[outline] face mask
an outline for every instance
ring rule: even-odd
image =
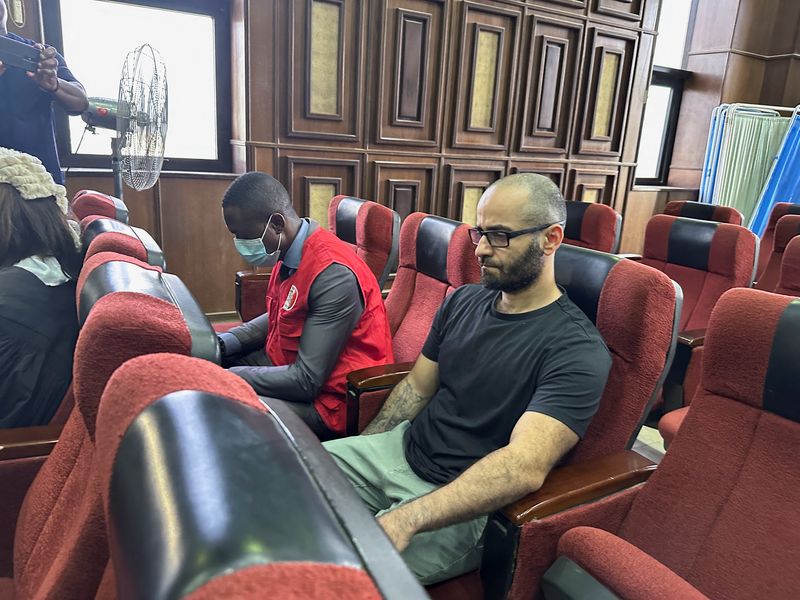
[[[282,240],[282,232],[279,236],[278,246],[274,252],[268,253],[263,242],[263,238],[271,222],[272,214],[263,233],[259,238],[251,239],[243,239],[235,238],[234,241],[235,248],[245,261],[254,266],[274,266],[277,262],[279,257]]]

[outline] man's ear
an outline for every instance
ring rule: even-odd
[[[558,223],[544,231],[542,247],[543,253],[547,256],[553,255],[563,242],[564,234],[564,227]]]
[[[270,227],[276,234],[280,234],[284,231],[286,226],[286,219],[281,213],[277,213],[273,213],[270,223]]]

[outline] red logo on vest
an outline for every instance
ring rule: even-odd
[[[298,291],[296,287],[292,285],[289,291],[283,306],[283,310],[286,311],[293,309],[296,303],[298,295]]]

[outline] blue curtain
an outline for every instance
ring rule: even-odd
[[[715,182],[721,147],[721,141],[724,133],[725,119],[729,105],[723,104],[713,109],[711,120],[703,168],[699,193],[699,201],[711,204],[713,196]]]
[[[759,236],[763,235],[767,225],[770,214],[774,205],[779,202],[785,202],[800,203],[800,116],[796,111],[767,180],[755,211],[750,222],[749,228]]]

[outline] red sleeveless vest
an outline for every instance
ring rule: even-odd
[[[293,275],[282,281],[278,274],[282,263],[278,262],[274,268],[267,292],[267,308],[269,323],[266,352],[272,363],[277,366],[294,363],[298,354],[300,339],[308,311],[308,293],[316,277],[331,264],[337,263],[346,266],[354,273],[360,287],[364,301],[364,310],[327,381],[323,385],[313,404],[328,428],[337,433],[344,434],[346,426],[346,377],[349,372],[362,368],[393,362],[391,333],[380,290],[373,274],[362,260],[343,242],[330,232],[320,227],[306,238],[299,267]]]

